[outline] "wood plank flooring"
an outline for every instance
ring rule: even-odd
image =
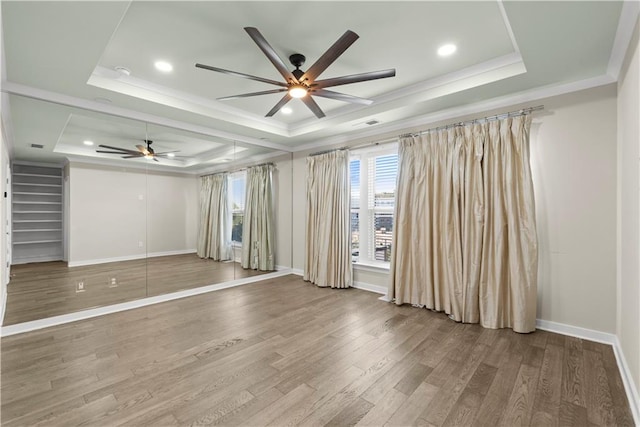
[[[267,273],[259,271],[242,269],[237,262],[219,262],[208,259],[201,259],[195,254],[184,254],[68,268],[65,262],[50,262],[15,265],[11,267],[11,280],[8,286],[8,295],[4,325],[8,325],[60,315],[95,307],[99,307],[182,290],[205,286]],[[84,281],[85,292],[76,292],[76,283],[80,280]],[[116,287],[112,287],[111,278],[116,278]]]
[[[271,425],[444,426],[467,425],[492,426],[538,425],[585,426],[632,426],[633,422],[611,346],[541,331],[525,335],[506,330],[492,330],[451,321],[445,315],[407,306],[400,307],[377,300],[378,295],[355,289],[337,290],[316,287],[293,275],[1,339],[1,422],[3,426],[68,426]]]

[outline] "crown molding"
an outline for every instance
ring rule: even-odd
[[[550,85],[487,100],[472,104],[468,104],[394,122],[387,125],[379,125],[372,129],[331,137],[296,147],[293,152],[301,152],[321,148],[325,149],[333,145],[344,144],[364,138],[379,138],[392,132],[402,133],[406,130],[422,126],[427,127],[434,123],[480,113],[492,110],[510,107],[517,104],[532,102],[551,97],[606,85],[617,81],[608,75],[602,75],[597,77],[559,85]]]
[[[634,29],[640,13],[640,0],[631,1],[627,0],[623,4],[619,21],[607,68],[607,74],[617,81],[630,43],[632,38]]]
[[[256,146],[288,152],[292,151],[291,147],[255,138],[218,130],[211,128],[138,111],[62,94],[3,80],[1,87],[2,92],[57,104],[110,115],[123,118],[137,120],[143,122],[196,133],[225,140],[229,142],[240,142]]]

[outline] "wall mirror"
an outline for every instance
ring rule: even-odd
[[[13,147],[10,192],[7,205],[11,226],[11,266],[4,325],[12,325],[145,298],[218,285],[243,283],[277,271],[291,269],[291,154],[251,144],[14,95],[9,95]],[[226,215],[209,218],[210,224],[224,222],[219,237],[227,251],[221,258],[198,252],[203,197],[211,197],[202,184],[212,177],[225,180],[225,193],[212,210]]]

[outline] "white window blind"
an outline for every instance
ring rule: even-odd
[[[359,151],[353,155],[350,163],[351,181],[351,221],[352,243],[352,258],[355,263],[389,265],[392,240],[398,158],[395,145],[382,150],[377,147],[373,149]]]
[[[229,181],[230,185],[229,191],[232,216],[232,241],[238,243],[242,243],[242,232],[246,193],[246,171],[241,171],[230,174]]]

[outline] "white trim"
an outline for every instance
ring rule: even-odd
[[[358,262],[353,264],[353,269],[357,271],[364,271],[382,274],[389,274],[390,268],[390,264],[386,266],[382,265],[377,265],[367,264]]]
[[[614,334],[602,332],[594,330],[565,324],[541,319],[536,319],[536,328],[542,330],[558,333],[560,334],[588,340],[611,345],[615,344],[616,338]]]
[[[283,271],[250,277],[213,285],[190,289],[163,295],[145,298],[118,304],[76,312],[68,314],[2,327],[0,330],[0,336],[4,337],[32,331],[77,321],[147,306],[160,303],[189,297],[220,290],[287,275],[292,273],[289,269]]]
[[[177,255],[196,253],[196,249],[182,249],[184,250],[179,250],[138,254],[132,255],[99,259],[95,259],[76,261],[71,261],[68,263],[68,267],[74,267],[117,262],[136,260],[148,258]]]
[[[622,8],[616,33],[609,60],[606,73],[617,81],[630,43],[632,38],[633,32],[640,10],[640,2],[636,1],[623,1]]]
[[[520,50],[518,45],[511,25],[504,5],[503,0],[497,0],[498,5],[506,30],[509,35],[513,48],[516,53],[520,54]]]
[[[297,275],[300,276],[304,276],[304,273],[302,269],[295,269],[295,268],[291,270],[291,274]]]
[[[383,294],[385,297],[387,293],[387,287],[385,286],[376,285],[363,282],[355,281],[354,280],[352,288],[353,287],[357,289],[358,289],[367,291],[379,294]]]
[[[38,100],[46,101],[61,105],[80,108],[85,110],[107,114],[118,117],[130,119],[187,131],[218,138],[231,142],[241,142],[257,146],[289,152],[293,149],[288,146],[238,134],[228,132],[164,117],[85,99],[36,88],[21,84],[8,81],[2,81],[2,91],[8,93]]]
[[[635,424],[640,426],[640,395],[636,387],[630,370],[623,353],[618,337],[614,334],[602,332],[546,320],[536,319],[536,328],[547,331],[589,340],[607,344],[612,346],[629,404],[634,420]]]
[[[613,346],[614,353],[616,358],[622,380],[627,396],[632,414],[634,419],[634,423],[638,426],[640,426],[640,394],[635,384],[628,365],[617,336],[615,336],[615,342]]]
[[[356,132],[352,134],[342,134],[318,140],[312,143],[300,145],[293,149],[294,152],[307,151],[321,148],[326,149],[339,144],[347,144],[352,141],[370,137],[378,139],[386,134],[396,132],[418,127],[427,127],[437,122],[455,119],[465,116],[482,113],[489,111],[511,107],[515,105],[532,102],[551,97],[607,85],[617,81],[608,75],[603,75],[596,77],[564,84],[545,86],[483,101],[472,104],[468,104],[438,111],[434,113],[422,115],[404,120],[392,122],[391,124],[376,126],[363,132]]]

